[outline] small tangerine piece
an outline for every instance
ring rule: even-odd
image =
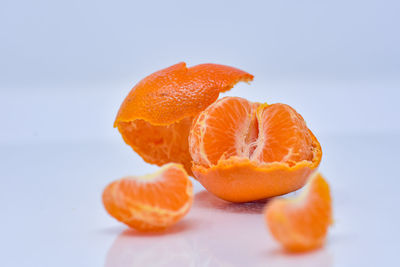
[[[108,213],[114,218],[139,231],[157,231],[162,230],[174,224],[187,214],[192,204],[193,198],[193,189],[192,184],[186,172],[181,164],[170,163],[163,166],[156,172],[152,174],[138,177],[126,177],[111,183],[105,188],[102,196],[103,204]]]
[[[329,227],[333,221],[332,216],[332,208],[330,190],[328,184],[322,176],[318,173],[312,177],[302,192],[298,197],[285,199],[281,198],[272,200],[266,207],[264,213],[265,221],[274,238],[287,250],[293,252],[298,252],[310,250],[318,248],[324,244]]]

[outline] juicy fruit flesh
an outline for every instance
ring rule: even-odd
[[[189,138],[190,150],[194,163],[209,167],[218,164],[218,162],[232,157],[247,158],[258,163],[283,162],[291,166],[302,160],[312,161],[313,155],[313,140],[303,119],[294,109],[287,105],[283,104],[262,105],[258,103],[252,103],[242,98],[236,97],[225,97],[214,103],[199,115],[195,121]]]
[[[274,104],[270,105],[264,105],[257,110],[257,118],[259,122],[259,144],[253,156],[261,162],[285,162],[291,165],[297,164],[296,162],[304,160],[311,161],[313,156],[312,147],[313,141],[305,122],[301,116],[294,109],[287,105],[283,104]]]
[[[252,147],[257,135],[253,122],[254,105],[249,102],[231,101],[227,105],[226,101],[219,100],[208,109],[200,114],[195,122],[196,126],[194,127],[189,140],[192,157],[195,163],[200,163],[204,165],[215,165],[221,159],[227,159],[235,155],[248,157],[253,150]]]
[[[309,182],[303,193],[296,198],[290,199],[276,199],[267,205],[265,212],[265,218],[269,228],[274,237],[289,251],[303,251],[312,249],[322,246],[325,240],[329,226],[332,222],[332,212],[330,191],[329,186],[320,174],[316,174]]]
[[[103,193],[103,203],[109,214],[118,220],[137,230],[146,231],[161,230],[175,223],[187,213],[191,205],[193,197],[193,190],[192,185],[185,171],[181,165],[172,163],[163,166],[155,174],[139,177],[128,177],[115,181],[106,187]]]

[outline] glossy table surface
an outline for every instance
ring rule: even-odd
[[[192,209],[183,220],[163,234],[141,234],[127,228],[107,215],[101,204],[101,191],[108,182],[125,175],[151,172],[155,168],[144,163],[126,147],[119,142],[46,142],[38,144],[5,144],[0,147],[1,179],[0,197],[2,210],[0,231],[2,238],[0,244],[1,266],[111,266],[116,267],[137,266],[397,266],[400,262],[398,257],[400,233],[398,229],[400,218],[398,206],[400,199],[398,192],[399,180],[398,170],[400,139],[397,135],[368,135],[362,136],[338,135],[334,136],[320,136],[320,140],[324,145],[324,158],[320,168],[332,186],[335,222],[329,233],[326,247],[310,253],[295,255],[285,253],[271,237],[264,224],[261,213],[265,203],[233,204],[217,199],[195,182],[195,200]]]

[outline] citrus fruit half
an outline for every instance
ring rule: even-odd
[[[170,163],[165,165],[153,174],[137,177],[126,177],[111,183],[105,189],[102,197],[104,206],[108,213],[114,218],[139,231],[155,231],[162,230],[174,224],[188,212],[191,206],[193,199],[193,191],[192,184],[186,172],[181,164]]]
[[[289,199],[275,199],[266,206],[264,216],[269,229],[275,239],[282,244],[284,248],[290,251],[304,251],[314,249],[323,245],[325,241],[328,229],[332,222],[332,213],[331,198],[329,185],[319,173],[312,177],[302,193],[297,198]]]
[[[189,136],[189,147],[193,162],[192,169],[195,177],[206,189],[222,199],[234,202],[247,202],[284,194],[299,189],[305,184],[308,177],[319,165],[322,154],[320,144],[312,133],[307,127],[303,118],[290,106],[283,104],[267,104],[253,103],[245,99],[237,97],[225,97],[210,105],[195,118]]]
[[[254,79],[252,75],[241,70],[228,66],[213,64],[203,64],[187,68],[185,63],[180,63],[154,73],[148,76],[135,85],[123,102],[120,108],[114,124],[118,129],[126,143],[132,147],[146,162],[156,164],[160,166],[169,162],[175,162],[183,164],[187,172],[191,175],[191,158],[188,148],[188,134],[194,117],[217,99],[220,93],[229,90],[237,83],[241,81],[248,82]]]

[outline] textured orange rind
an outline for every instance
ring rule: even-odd
[[[249,82],[253,80],[253,75],[236,68],[215,64],[202,64],[187,68],[186,64],[182,62],[154,73],[141,80],[130,92],[122,104],[117,115],[114,125],[120,132],[125,142],[147,162],[160,166],[169,162],[175,162],[183,164],[187,172],[192,176],[191,165],[191,158],[187,141],[193,117],[217,100],[220,93],[229,90],[238,82]]]
[[[239,82],[249,82],[253,80],[253,75],[236,68],[217,64],[202,64],[187,68],[186,63],[182,62],[165,69],[156,72],[148,76],[139,82],[131,91],[122,104],[120,108],[113,126],[117,127],[119,122],[128,122],[141,119],[154,125],[169,125],[179,121],[187,117],[192,117],[196,115],[207,107],[217,99],[220,93],[230,90],[233,86]]]

